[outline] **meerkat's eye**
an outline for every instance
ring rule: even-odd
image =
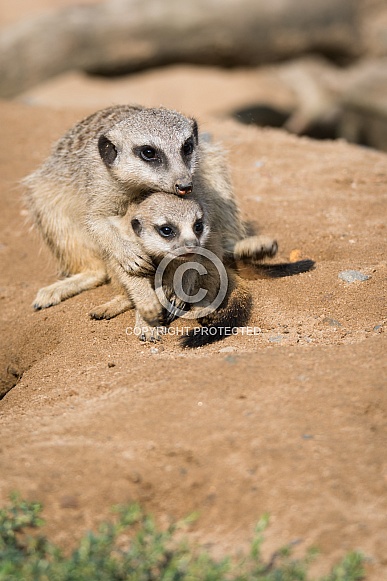
[[[140,157],[145,161],[149,162],[156,161],[160,161],[160,158],[155,148],[154,148],[150,146],[144,146],[140,148],[139,148],[138,152]]]
[[[184,156],[187,157],[192,154],[194,149],[194,145],[192,137],[190,137],[184,144],[182,148]]]
[[[158,231],[161,236],[167,238],[171,238],[175,236],[175,231],[169,226],[165,225],[158,228]]]
[[[197,221],[194,225],[194,231],[196,234],[200,234],[202,233],[204,229],[204,225],[202,221]]]

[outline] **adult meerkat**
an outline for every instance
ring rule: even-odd
[[[83,291],[105,283],[109,280],[108,268],[121,281],[132,274],[145,274],[153,272],[153,265],[138,253],[131,243],[124,239],[111,218],[125,215],[129,205],[145,193],[160,191],[181,196],[196,190],[211,212],[213,225],[221,234],[221,246],[224,254],[235,258],[273,256],[277,250],[276,242],[266,237],[247,237],[231,187],[222,151],[217,146],[199,139],[197,122],[175,111],[162,108],[146,108],[122,105],[101,110],[79,122],[56,143],[51,155],[43,165],[24,180],[27,190],[25,198],[32,219],[59,262],[62,279],[39,290],[33,304],[35,309],[42,309],[56,304]]]
[[[117,306],[122,311],[134,307],[136,311],[136,327],[142,340],[157,341],[164,326],[178,316],[189,314],[191,318],[197,318],[205,328],[211,327],[211,333],[198,333],[194,330],[182,339],[183,345],[192,347],[201,345],[221,339],[224,335],[224,329],[246,324],[251,308],[251,297],[242,283],[238,284],[234,272],[224,267],[219,258],[223,253],[220,233],[212,229],[210,214],[205,207],[189,195],[183,199],[161,192],[148,195],[141,201],[130,204],[126,216],[113,218],[114,223],[122,238],[129,242],[134,249],[155,266],[156,276],[130,274],[122,282],[126,292],[98,309],[94,314],[94,318],[109,318],[116,315]],[[188,304],[179,298],[178,285],[187,298]]]

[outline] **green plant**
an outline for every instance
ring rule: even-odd
[[[44,537],[38,534],[42,521],[39,516],[42,508],[40,504],[27,502],[13,494],[10,506],[0,510],[0,581],[308,581],[307,568],[314,555],[311,551],[304,559],[294,559],[290,545],[277,551],[267,563],[262,560],[261,549],[264,531],[268,523],[268,517],[264,516],[258,524],[249,554],[238,560],[226,558],[218,562],[206,553],[190,546],[187,541],[177,539],[177,533],[183,523],[172,524],[167,530],[159,530],[153,518],[145,514],[137,504],[118,509],[117,522],[101,524],[98,533],[89,533],[81,539],[79,546],[67,557],[54,545]],[[360,581],[363,577],[362,556],[358,553],[350,553],[332,571],[330,575],[319,581]]]

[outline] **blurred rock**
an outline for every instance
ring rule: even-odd
[[[360,43],[356,0],[314,0],[282,0],[273,8],[273,0],[238,0],[226,0],[220,3],[216,0],[199,0],[185,3],[178,0],[149,0],[145,3],[138,0],[111,0],[93,5],[76,5],[18,22],[2,31],[0,38],[0,96],[11,97],[44,80],[66,71],[79,69],[107,75],[120,74],[172,63],[180,62],[229,66],[251,66],[280,60],[311,52],[325,54],[336,59],[349,59],[359,55]]]

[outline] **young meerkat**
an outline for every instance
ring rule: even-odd
[[[237,282],[235,274],[223,265],[218,255],[223,255],[220,233],[212,229],[209,211],[189,195],[182,198],[159,192],[148,195],[140,202],[130,205],[125,216],[114,218],[115,226],[120,232],[121,237],[131,243],[132,247],[155,266],[155,275],[151,276],[130,274],[123,282],[125,293],[94,311],[94,318],[108,318],[115,316],[117,305],[123,311],[132,307],[136,309],[136,326],[141,340],[155,341],[161,338],[163,327],[180,315],[199,320],[205,328],[211,327],[211,333],[200,334],[193,330],[181,339],[184,346],[198,346],[221,339],[224,335],[224,329],[246,324],[251,308],[251,296],[242,284]]]
[[[159,191],[180,196],[197,191],[211,213],[213,226],[220,232],[222,254],[237,258],[258,258],[275,255],[277,243],[268,237],[247,237],[230,183],[223,153],[218,147],[199,138],[197,122],[175,111],[163,108],[147,108],[125,105],[120,105],[101,110],[79,122],[56,143],[50,156],[43,165],[25,179],[26,192],[25,199],[31,218],[59,262],[61,280],[39,290],[33,304],[35,310],[49,307],[81,292],[107,282],[111,274],[122,282],[132,274],[151,274],[154,266],[121,233],[114,221],[115,217],[124,216],[129,206],[145,193]]]

